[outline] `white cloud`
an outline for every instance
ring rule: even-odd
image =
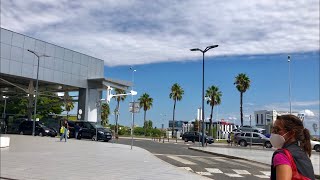
[[[240,1],[235,0],[227,1],[168,1],[131,1],[127,0],[117,1],[94,1],[80,0],[76,1],[60,0],[48,0],[44,1],[36,0],[14,0],[10,1],[1,1],[1,26],[5,28],[19,32],[103,59],[107,65],[113,66],[118,65],[128,65],[170,61],[190,60],[202,58],[199,53],[190,52],[189,49],[196,47],[203,48],[208,45],[219,43],[220,47],[207,54],[206,56],[283,53],[313,51],[319,51],[319,2],[315,0],[302,1],[298,0],[290,1],[265,0],[259,1],[250,0]]]
[[[314,117],[315,116],[314,112],[310,111],[312,110],[306,109],[300,112],[303,113],[304,113],[306,117]]]

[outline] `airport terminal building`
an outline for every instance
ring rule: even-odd
[[[127,90],[132,83],[111,79],[104,78],[104,61],[72,50],[49,43],[8,30],[1,27],[1,47],[0,70],[0,97],[20,94],[34,94],[36,87],[36,80],[38,74],[39,86],[39,94],[41,97],[41,92],[66,92],[79,91],[78,104],[78,118],[81,120],[96,122],[101,120],[100,112],[100,108],[102,93],[109,86]],[[38,68],[38,57],[33,53],[39,54],[39,71]]]

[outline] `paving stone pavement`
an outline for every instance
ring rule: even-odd
[[[10,148],[1,148],[0,154],[1,162],[1,166],[0,177],[19,179],[110,179],[137,179],[141,180],[146,179],[170,179],[180,180],[207,179],[207,178],[184,170],[176,167],[161,160],[156,157],[149,152],[139,147],[133,147],[133,150],[130,150],[130,146],[112,143],[88,141],[71,139],[67,142],[60,142],[58,138],[25,136],[21,135],[8,135],[10,138]]]

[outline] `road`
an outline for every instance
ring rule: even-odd
[[[162,160],[180,168],[205,176],[211,179],[227,180],[230,179],[244,178],[249,180],[264,179],[269,179],[270,171],[270,167],[266,165],[247,161],[243,160],[226,158],[227,157],[221,157],[201,152],[194,151],[187,148],[190,146],[196,146],[199,144],[187,143],[181,143],[166,142],[164,143],[156,141],[141,139],[135,139],[134,142],[134,146],[137,146],[147,150]],[[126,139],[120,138],[117,143],[131,145],[131,139]]]

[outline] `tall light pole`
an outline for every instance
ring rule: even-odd
[[[133,94],[131,94],[132,100],[132,120],[131,135],[131,149],[132,151],[133,141],[133,137],[134,121],[134,115],[135,111],[134,113],[135,107],[135,103],[134,99]],[[134,80],[134,72],[136,72],[135,68],[134,70],[133,67],[130,67],[130,69],[132,72],[132,90],[133,92]]]
[[[37,104],[38,90],[38,86],[39,66],[40,57],[50,57],[50,56],[43,54],[44,55],[39,55],[39,54],[33,51],[28,49],[28,51],[32,53],[36,56],[37,56],[37,72],[36,87],[35,103],[34,110],[33,128],[32,135],[35,136],[35,124],[36,116]]]
[[[204,144],[205,139],[204,138],[205,132],[204,125],[205,127],[204,116],[204,56],[207,51],[213,48],[215,48],[219,46],[217,45],[212,45],[207,47],[203,50],[202,50],[198,48],[190,49],[190,51],[199,51],[203,54],[202,69],[202,147],[204,147],[205,143]]]
[[[290,114],[292,113],[291,100],[291,74],[290,59],[290,55],[288,55],[288,65],[289,73],[288,71],[289,75],[288,73],[289,79],[289,100],[290,112],[289,110]]]
[[[5,120],[6,117],[6,98],[7,100],[8,96],[2,96],[2,97],[4,100],[4,110],[2,115]]]

